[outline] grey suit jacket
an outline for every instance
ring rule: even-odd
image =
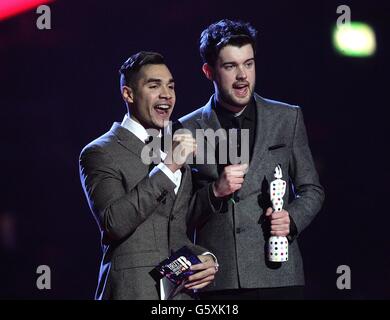
[[[103,254],[100,270],[99,280],[95,299],[159,299],[159,286],[149,273],[158,263],[169,256],[172,250],[176,250],[185,245],[189,246],[196,254],[200,254],[206,250],[191,243],[186,234],[186,221],[192,189],[191,175],[189,167],[183,167],[182,181],[177,195],[174,194],[174,183],[161,171],[149,178],[150,167],[141,161],[141,151],[144,145],[137,137],[118,123],[114,123],[111,130],[86,146],[80,154],[80,178],[91,209],[100,229]],[[185,299],[189,296],[179,295],[177,299]]]
[[[209,198],[208,188],[210,184],[218,178],[217,165],[197,164],[192,165],[193,181],[196,189],[192,201],[192,212],[188,227],[196,233],[196,243],[205,246],[218,256],[220,267],[215,282],[205,290],[278,287],[304,284],[303,263],[297,240],[292,241],[289,246],[289,261],[282,263],[269,263],[266,258],[266,243],[269,233],[269,226],[264,216],[265,210],[271,206],[269,198],[269,183],[275,179],[273,175],[276,164],[281,164],[284,178],[289,184],[284,199],[284,207],[289,213],[296,225],[299,233],[305,229],[321,208],[324,198],[324,193],[319,181],[308,144],[302,113],[300,107],[266,99],[255,94],[257,109],[257,125],[253,155],[242,187],[237,193],[239,201],[234,204],[226,201],[221,208],[214,208]],[[179,119],[180,123],[195,134],[197,129],[210,128],[216,130],[222,128],[212,107],[215,97],[211,97],[210,101],[203,107]]]

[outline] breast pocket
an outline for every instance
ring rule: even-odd
[[[267,170],[272,172],[272,176],[273,178],[273,173],[277,165],[281,165],[282,169],[282,173],[285,178],[287,176],[288,170],[291,154],[291,148],[285,144],[284,143],[280,143],[278,144],[274,144],[268,147],[266,159],[265,159],[267,166]]]

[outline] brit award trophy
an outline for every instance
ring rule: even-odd
[[[286,182],[280,178],[282,178],[282,172],[281,167],[279,164],[275,169],[274,177],[277,178],[271,182],[270,187],[270,197],[272,204],[274,212],[280,212],[283,208],[283,197],[285,193],[286,189]],[[288,241],[286,237],[282,236],[271,236],[268,241],[268,260],[272,262],[284,262],[288,260]]]

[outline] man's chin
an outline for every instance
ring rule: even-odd
[[[233,106],[240,107],[244,107],[249,103],[252,96],[251,91],[248,90],[246,95],[244,96],[239,96],[234,94],[234,92],[231,92],[228,97],[228,99]]]
[[[243,108],[247,106],[249,104],[250,100],[250,96],[249,95],[245,97],[234,97],[232,100],[233,104],[232,105],[237,108]]]
[[[170,120],[168,119],[170,118],[165,118],[167,119],[159,119],[155,121],[154,122],[155,127],[160,128],[158,129],[162,129],[167,126]]]

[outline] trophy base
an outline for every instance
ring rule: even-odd
[[[288,261],[288,241],[286,237],[275,236],[271,236],[268,241],[268,260],[272,262],[284,262]]]

